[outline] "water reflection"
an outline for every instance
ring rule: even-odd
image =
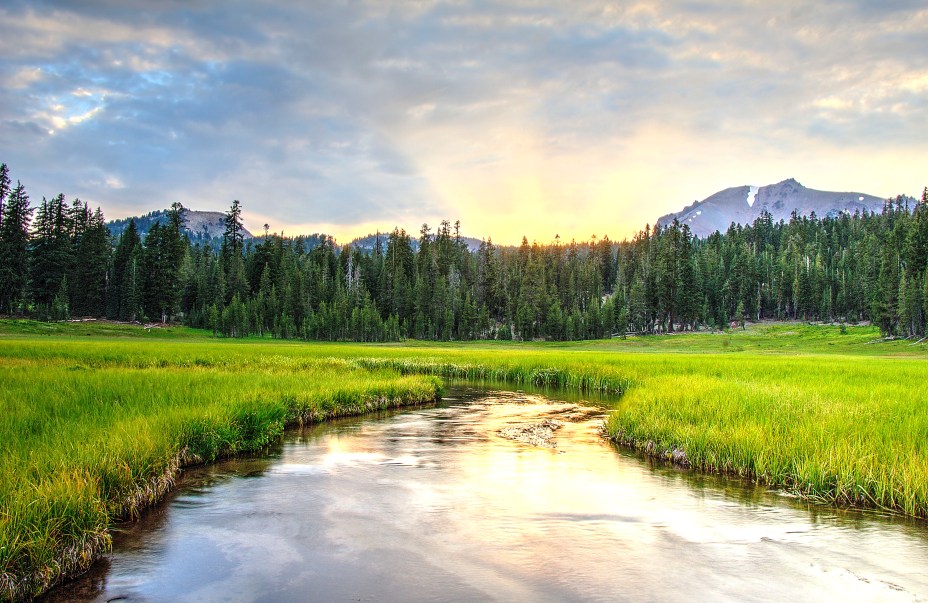
[[[279,450],[264,458],[233,461],[190,472],[169,501],[117,536],[114,552],[86,577],[53,594],[50,600],[105,600],[120,596],[129,601],[224,600],[252,601],[359,600],[602,600],[606,601],[781,600],[912,600],[928,596],[928,530],[923,522],[809,505],[738,481],[682,471],[648,461],[604,442],[597,433],[606,409],[556,401],[538,395],[457,388],[437,407],[311,427],[289,435]],[[497,436],[502,427],[547,419],[561,420],[556,449],[536,448]]]

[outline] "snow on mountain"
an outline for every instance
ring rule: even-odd
[[[668,214],[658,219],[657,225],[666,226],[676,218],[683,224],[687,224],[695,235],[705,237],[716,231],[725,232],[731,223],[750,224],[765,211],[771,214],[774,222],[782,220],[788,221],[794,210],[800,215],[807,216],[814,212],[818,217],[835,216],[842,212],[852,213],[865,211],[877,214],[883,210],[884,199],[871,195],[855,192],[837,192],[821,191],[807,188],[791,178],[778,183],[759,187],[747,185],[725,189],[684,208],[680,212]]]

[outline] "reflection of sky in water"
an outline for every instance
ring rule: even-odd
[[[159,601],[176,600],[634,600],[908,600],[928,596],[928,529],[923,523],[816,507],[729,480],[658,467],[627,453],[617,453],[597,435],[602,415],[584,417],[575,405],[552,404],[535,396],[533,405],[512,394],[394,415],[381,420],[352,420],[314,428],[287,440],[278,458],[234,461],[207,468],[186,479],[187,487],[142,527],[117,540],[100,596]],[[549,416],[565,423],[555,434],[557,449],[533,448],[495,435],[504,426],[536,422]]]

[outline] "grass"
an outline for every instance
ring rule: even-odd
[[[196,339],[207,339],[212,335],[208,332],[176,325],[144,327],[136,323],[125,323],[92,319],[82,322],[44,322],[28,320],[5,319],[0,322],[0,336],[14,337],[33,336],[52,336],[121,338],[144,339],[181,339],[185,340]]]
[[[0,341],[0,378],[3,394],[0,404],[0,501],[0,598],[28,598],[43,591],[61,577],[84,569],[110,546],[109,527],[116,519],[132,517],[168,492],[179,467],[263,447],[280,438],[285,426],[433,400],[441,383],[435,378],[402,375],[387,369],[368,370],[338,359],[261,353],[260,345],[245,349],[220,343],[111,341],[44,341],[33,338]]]
[[[744,476],[812,499],[833,504],[879,508],[918,517],[928,517],[928,363],[924,348],[904,341],[879,342],[879,333],[869,328],[850,328],[844,336],[837,327],[814,327],[803,325],[772,325],[737,333],[683,335],[617,343],[487,349],[480,348],[379,351],[378,358],[361,361],[370,366],[387,366],[406,373],[423,372],[440,375],[551,385],[624,394],[605,425],[609,438],[652,455],[681,461],[703,471],[720,471]]]
[[[699,469],[740,474],[814,499],[835,504],[882,508],[920,517],[928,517],[928,389],[925,361],[842,357],[802,357],[785,360],[777,358],[737,357],[720,361],[713,368],[693,358],[682,360],[675,371],[652,376],[645,387],[633,388],[608,420],[607,431],[613,439],[664,457],[683,452],[687,463]]]
[[[107,528],[115,518],[129,516],[166,492],[178,465],[262,447],[278,437],[285,424],[431,398],[437,385],[428,375],[621,394],[606,426],[609,437],[656,456],[675,458],[701,470],[732,472],[829,503],[882,508],[928,518],[928,365],[925,345],[904,341],[882,341],[874,328],[771,324],[720,334],[699,333],[598,342],[540,343],[474,342],[445,344],[418,342],[378,345],[215,340],[198,331],[84,323],[54,324],[54,335],[46,338],[41,323],[0,321],[0,381],[3,385],[0,476],[0,567],[7,592],[34,593],[61,574],[84,566],[109,544]]]

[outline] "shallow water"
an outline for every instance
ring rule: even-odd
[[[421,601],[436,600],[571,601],[714,601],[779,600],[911,601],[928,599],[928,526],[925,522],[811,505],[735,480],[677,470],[613,447],[598,435],[605,410],[528,394],[455,387],[440,406],[331,423],[288,434],[280,448],[263,457],[234,460],[187,472],[172,497],[137,523],[128,525],[114,538],[114,550],[85,576],[50,594],[49,601]],[[553,450],[506,440],[496,433],[505,426],[534,424],[547,417],[562,421]]]

